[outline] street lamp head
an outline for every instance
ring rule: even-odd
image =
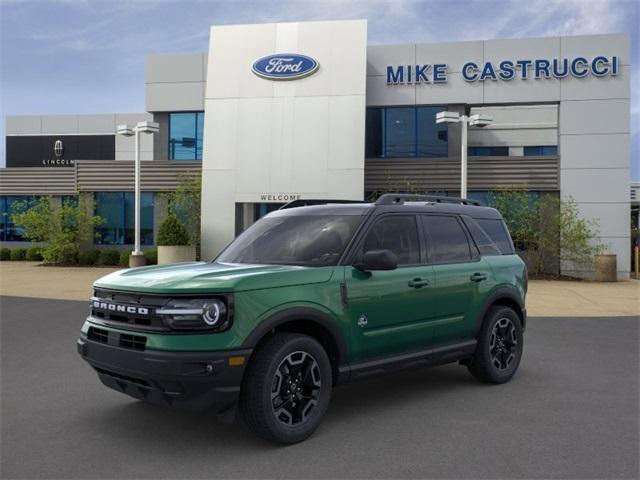
[[[135,127],[137,131],[150,134],[151,133],[157,133],[159,130],[159,124],[155,122],[143,121],[137,123],[136,127]]]
[[[455,123],[460,121],[460,115],[458,112],[444,111],[436,114],[436,123],[440,124],[441,123]]]
[[[489,115],[485,114],[476,114],[469,117],[469,124],[473,126],[480,127],[484,127],[490,125],[493,121],[493,117]]]
[[[128,125],[124,124],[122,125],[118,125],[116,131],[117,135],[122,135],[126,137],[129,137],[134,135],[134,130]]]

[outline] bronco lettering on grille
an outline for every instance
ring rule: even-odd
[[[101,300],[93,300],[92,303],[93,308],[115,312],[132,314],[145,315],[149,315],[149,309],[145,307],[140,307],[127,305],[123,305],[100,301]]]

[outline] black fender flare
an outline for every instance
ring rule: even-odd
[[[250,333],[242,344],[242,348],[247,348],[254,349],[264,336],[277,327],[292,321],[309,321],[315,323],[329,332],[337,346],[338,366],[344,365],[347,361],[348,357],[348,353],[347,344],[344,336],[334,320],[327,314],[317,309],[309,307],[293,307],[275,313],[265,319]]]
[[[521,319],[523,332],[526,325],[526,309],[523,300],[516,289],[512,287],[499,287],[489,294],[479,315],[478,316],[476,327],[476,335],[478,334],[485,318],[487,312],[493,304],[503,299],[507,299],[517,304],[520,311],[516,312]]]

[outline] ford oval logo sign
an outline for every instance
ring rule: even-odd
[[[306,77],[314,73],[318,70],[319,66],[318,62],[312,58],[304,55],[296,54],[276,54],[263,57],[254,62],[252,66],[253,73],[262,78],[274,80],[292,80]]]

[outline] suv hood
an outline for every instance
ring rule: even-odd
[[[190,262],[166,265],[135,268],[117,271],[99,279],[94,283],[94,287],[117,290],[164,294],[187,293],[210,293],[240,291],[291,286],[327,282],[331,277],[334,267],[306,267],[300,266],[232,264],[197,262]]]

